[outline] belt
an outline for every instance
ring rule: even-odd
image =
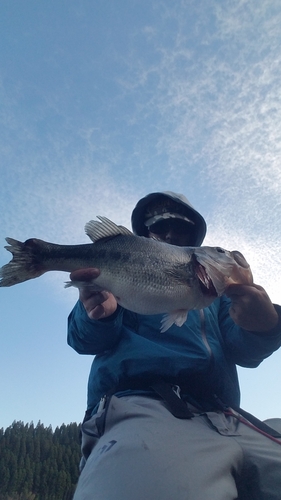
[[[180,392],[180,387],[172,383],[167,382],[160,378],[156,379],[154,378],[152,379],[147,379],[142,381],[136,380],[129,380],[125,382],[120,383],[117,387],[113,388],[106,396],[110,396],[117,393],[128,390],[152,390],[165,402],[168,409],[176,418],[183,419],[191,419],[194,415],[189,409],[186,402],[181,399]]]
[[[140,382],[139,380],[132,380],[120,383],[105,394],[101,401],[106,406],[112,395],[121,392],[129,390],[153,390],[165,403],[167,408],[174,417],[181,419],[190,419],[195,416],[189,409],[186,402],[181,399],[180,392],[180,387],[174,384],[165,381],[161,379],[156,380],[154,379]],[[91,418],[94,408],[88,408],[85,413],[83,423]]]
[[[194,415],[189,409],[186,402],[181,399],[180,392],[180,387],[172,383],[167,382],[161,379],[146,379],[145,381],[135,380],[131,380],[120,384],[112,389],[105,395],[105,400],[118,392],[129,390],[152,390],[161,397],[161,399],[165,402],[168,409],[176,418],[183,419],[190,419],[194,417]],[[241,415],[258,429],[268,436],[281,439],[281,434],[269,426],[241,408],[235,405],[231,405],[230,407],[220,400],[220,398],[214,394],[215,407],[226,414],[231,408],[236,412]],[[83,422],[89,419],[93,411],[93,408],[89,408],[86,412]]]

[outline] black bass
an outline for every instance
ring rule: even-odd
[[[94,267],[100,269],[100,275],[92,282],[85,285],[95,290],[106,290],[112,293],[122,307],[140,314],[164,314],[161,331],[165,331],[174,323],[178,326],[182,326],[186,319],[189,310],[207,307],[218,297],[222,295],[230,283],[253,284],[253,279],[250,267],[241,253],[237,251],[230,252],[219,247],[182,247],[170,245],[159,241],[135,235],[125,227],[117,225],[105,217],[98,216],[99,221],[90,221],[84,228],[93,243],[78,245],[57,245],[37,239],[28,239],[23,243],[11,238],[5,238],[8,244],[5,248],[13,254],[12,260],[0,269],[0,287],[8,287],[40,276],[46,272],[55,270],[70,272],[84,268]],[[71,281],[65,285],[81,287],[85,284]]]

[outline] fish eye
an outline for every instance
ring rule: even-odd
[[[216,250],[220,253],[225,253],[225,250],[220,247],[216,247]]]

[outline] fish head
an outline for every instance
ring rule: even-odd
[[[199,247],[194,250],[194,257],[197,264],[195,264],[195,270],[198,278],[204,288],[204,293],[213,295],[215,291],[217,296],[221,296],[230,284],[247,284],[249,285],[253,283],[253,276],[249,265],[242,253],[238,251],[229,251],[219,247]]]

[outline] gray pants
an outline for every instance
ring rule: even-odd
[[[198,413],[190,420],[177,419],[167,410],[163,402],[149,398],[138,396],[118,398],[113,396],[106,411],[105,420],[103,412],[99,412],[83,425],[82,450],[86,461],[80,476],[74,500],[235,500],[281,500],[281,439],[279,444],[241,423],[231,416],[227,417],[221,412]]]

